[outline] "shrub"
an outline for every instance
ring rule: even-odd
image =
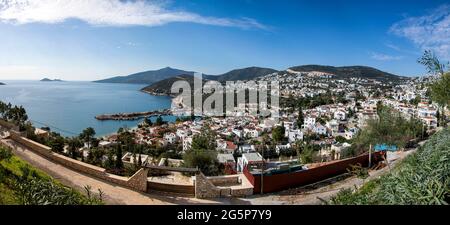
[[[355,193],[351,193],[347,190],[339,192],[336,196],[331,199],[330,204],[370,204],[409,205],[448,204],[450,201],[450,129],[445,129],[431,137],[425,145],[419,148],[415,154],[408,157],[389,174],[383,176],[377,180],[368,183]]]

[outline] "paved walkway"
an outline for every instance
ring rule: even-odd
[[[142,205],[156,205],[179,204],[225,204],[228,202],[210,200],[206,200],[184,197],[174,197],[161,194],[150,194],[138,192],[104,181],[92,177],[72,170],[54,162],[50,161],[43,157],[27,149],[26,147],[19,144],[10,139],[1,139],[1,144],[11,147],[15,155],[26,161],[35,167],[40,169],[65,185],[76,189],[83,193],[85,192],[84,187],[91,186],[93,192],[98,193],[98,188],[104,192],[104,201],[108,204]]]

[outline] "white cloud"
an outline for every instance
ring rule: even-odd
[[[372,52],[371,54],[371,58],[376,60],[383,61],[389,61],[400,60],[404,57],[400,56],[393,56],[380,53]]]
[[[396,23],[390,28],[390,32],[396,35],[410,39],[413,43],[423,50],[429,49],[445,59],[450,60],[450,5],[446,4],[439,7],[426,15],[418,17],[410,17]]]
[[[177,10],[169,10],[167,2],[163,1],[125,0],[0,0],[0,21],[18,24],[37,23],[51,23],[49,24],[61,23],[69,19],[78,19],[93,25],[108,26],[158,26],[175,22],[187,22],[218,26],[246,28],[268,29],[267,27],[253,19],[249,18],[232,19],[230,18],[205,17],[195,13]]]

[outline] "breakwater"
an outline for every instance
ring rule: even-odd
[[[147,117],[164,116],[168,116],[172,115],[172,111],[169,109],[165,109],[163,110],[159,110],[144,112],[123,113],[111,114],[104,114],[95,116],[95,119],[102,121],[111,120],[136,120]]]

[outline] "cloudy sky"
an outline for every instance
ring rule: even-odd
[[[414,76],[424,74],[424,69],[415,61],[426,48],[432,50],[444,60],[450,60],[450,4],[439,0],[372,1],[314,1],[288,0],[283,1],[257,0],[217,0],[177,1],[159,0],[155,1],[95,0],[0,0],[0,79],[40,79],[44,77],[59,78],[67,80],[93,80],[160,68],[168,66],[211,74],[220,74],[232,69],[253,66],[258,66],[285,69],[292,66],[307,64],[322,64],[338,66],[349,65],[368,65],[399,75]]]

